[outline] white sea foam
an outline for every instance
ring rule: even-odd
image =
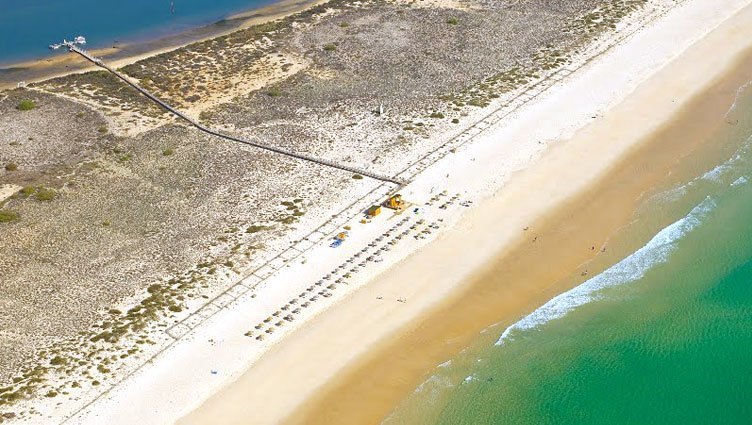
[[[679,185],[665,191],[657,193],[652,196],[647,200],[647,204],[651,204],[656,202],[667,203],[677,201],[683,198],[696,183],[701,180],[722,183],[727,173],[738,173],[740,170],[740,166],[745,169],[749,166],[744,163],[739,163],[750,158],[750,150],[752,147],[752,134],[746,140],[739,148],[734,155],[721,164],[688,182],[688,183]],[[732,187],[747,182],[747,177],[742,177],[731,184]]]
[[[738,101],[743,92],[752,85],[752,80],[743,85],[738,88],[735,97],[734,101],[729,109],[725,115],[726,121],[731,124],[736,124],[735,120],[730,120],[729,115],[736,110],[738,105]]]
[[[742,176],[740,177],[730,184],[730,187],[734,187],[741,186],[747,183],[748,183],[748,179],[746,176]]]
[[[422,393],[427,391],[431,394],[434,395],[443,390],[449,388],[454,387],[449,377],[436,374],[430,377],[422,383],[416,388],[415,393]]]
[[[561,318],[574,309],[597,299],[599,291],[605,288],[625,284],[642,278],[647,271],[657,264],[665,263],[676,246],[676,242],[699,225],[707,214],[715,208],[716,204],[712,198],[707,197],[686,216],[663,229],[658,233],[644,246],[631,255],[608,269],[571,290],[559,295],[516,323],[505,329],[495,345],[500,345],[512,339],[512,334],[535,328],[552,320]]]
[[[732,159],[723,164],[717,166],[711,170],[702,175],[700,179],[706,180],[720,182],[725,172],[731,168],[731,164],[735,158]]]
[[[648,204],[652,204],[657,202],[668,203],[677,201],[686,196],[692,186],[694,186],[694,181],[689,181],[691,182],[685,184],[679,185],[665,191],[657,193],[649,198],[646,203]]]
[[[448,367],[452,364],[452,360],[448,360],[448,361],[442,363],[437,366],[440,368],[444,368]]]

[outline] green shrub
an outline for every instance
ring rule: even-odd
[[[282,92],[278,87],[274,86],[276,87],[272,87],[268,90],[267,95],[271,97],[278,97],[282,95]]]
[[[363,176],[359,174],[355,174],[351,177],[354,179],[358,180],[363,179]]]
[[[336,45],[329,43],[331,44],[326,44],[323,48],[324,51],[335,51],[337,47],[336,46]]]
[[[42,186],[36,187],[31,186],[27,186],[22,188],[19,192],[17,196],[25,198],[33,196],[40,201],[50,201],[54,199],[58,194],[52,189],[46,188]]]
[[[12,162],[5,165],[5,170],[10,172],[15,171],[18,169],[18,165]]]
[[[54,190],[42,187],[40,187],[36,189],[35,194],[36,199],[40,201],[46,201],[44,202],[52,201],[57,195],[55,191]]]
[[[430,118],[439,119],[441,119],[445,117],[443,113],[439,112],[435,112],[430,115]]]
[[[460,22],[459,21],[456,17],[449,17],[448,19],[447,17],[446,23],[452,25],[456,25]]]
[[[63,357],[59,356],[56,356],[50,360],[50,364],[56,366],[62,365],[66,363],[65,359]]]
[[[27,100],[23,100],[17,105],[17,109],[23,111],[28,111],[34,109],[36,106],[34,102],[30,100],[26,99]]]
[[[252,225],[247,228],[245,232],[248,233],[256,233],[267,229],[268,228],[267,226],[259,225]]]
[[[165,156],[170,156],[174,154],[174,150],[171,148],[167,148],[162,151],[162,155]]]
[[[339,25],[340,27],[345,28],[349,27],[349,23],[345,22],[341,22]]]
[[[17,213],[10,211],[0,211],[0,223],[6,223],[16,221],[19,219],[19,215]]]

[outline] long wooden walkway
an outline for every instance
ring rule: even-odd
[[[205,126],[160,99],[134,82],[118,71],[110,67],[100,59],[92,56],[84,50],[71,43],[67,43],[66,45],[70,51],[80,55],[98,66],[103,68],[117,77],[169,112],[180,118],[199,130],[208,134],[221,138],[299,159],[303,160],[372,178],[381,181],[395,184],[399,186],[404,186],[407,182],[399,179],[356,167],[317,157],[255,142],[215,130]]]

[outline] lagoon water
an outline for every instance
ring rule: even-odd
[[[126,1],[100,0],[3,0],[0,10],[0,64],[6,65],[30,59],[42,58],[49,55],[48,45],[59,42],[64,38],[70,39],[78,35],[86,36],[92,48],[110,47],[116,42],[136,42],[178,33],[187,29],[213,23],[233,14],[273,3],[274,0],[133,0]]]
[[[752,192],[752,88],[741,87],[737,101],[726,116],[725,130],[714,144],[730,147],[731,156],[695,169],[692,174],[647,193],[631,225],[612,241],[614,246],[629,240],[643,241],[595,276],[580,277],[577,286],[516,321],[489,328],[459,355],[436,368],[432,375],[386,420],[386,424],[439,424],[443,425],[484,424],[752,424]]]

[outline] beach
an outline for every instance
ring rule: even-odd
[[[725,113],[738,87],[746,81],[742,70],[749,70],[749,22],[752,12],[745,1],[724,1],[722,5],[688,0],[551,88],[498,124],[485,130],[474,142],[423,171],[401,193],[415,205],[425,205],[437,196],[437,181],[452,196],[473,206],[439,211],[423,206],[425,221],[441,221],[443,230],[429,241],[418,240],[384,255],[386,259],[352,284],[358,288],[300,319],[305,324],[273,340],[252,346],[240,335],[352,253],[398,223],[402,216],[376,221],[334,257],[328,247],[310,252],[304,262],[288,265],[251,299],[240,298],[150,365],[123,381],[117,388],[72,419],[72,423],[169,423],[184,415],[178,423],[378,423],[436,366],[464,347],[475,334],[496,322],[511,322],[568,288],[550,286],[599,254],[612,233],[629,219],[638,195],[665,178],[678,156],[710,148],[703,137],[702,116],[709,111]],[[690,144],[681,143],[685,134],[697,135]],[[143,406],[143,399],[150,400],[147,409],[131,409],[134,404]],[[704,61],[712,51],[715,61]],[[274,282],[296,282],[283,287]]]
[[[0,92],[0,125],[8,142],[0,144],[0,234],[3,318],[0,322],[0,422],[87,424],[274,424],[401,423],[401,409],[429,380],[484,339],[504,341],[552,303],[629,258],[687,211],[655,216],[635,233],[635,218],[652,195],[719,167],[739,146],[723,136],[744,114],[752,64],[752,7],[749,0],[572,1],[495,4],[470,1],[283,2],[168,38],[94,52],[126,78],[203,126],[232,137],[220,138],[188,126],[104,70],[93,70],[73,53],[1,72],[0,85],[13,88],[20,77],[32,84]],[[293,152],[317,160],[308,162],[282,152]]]

